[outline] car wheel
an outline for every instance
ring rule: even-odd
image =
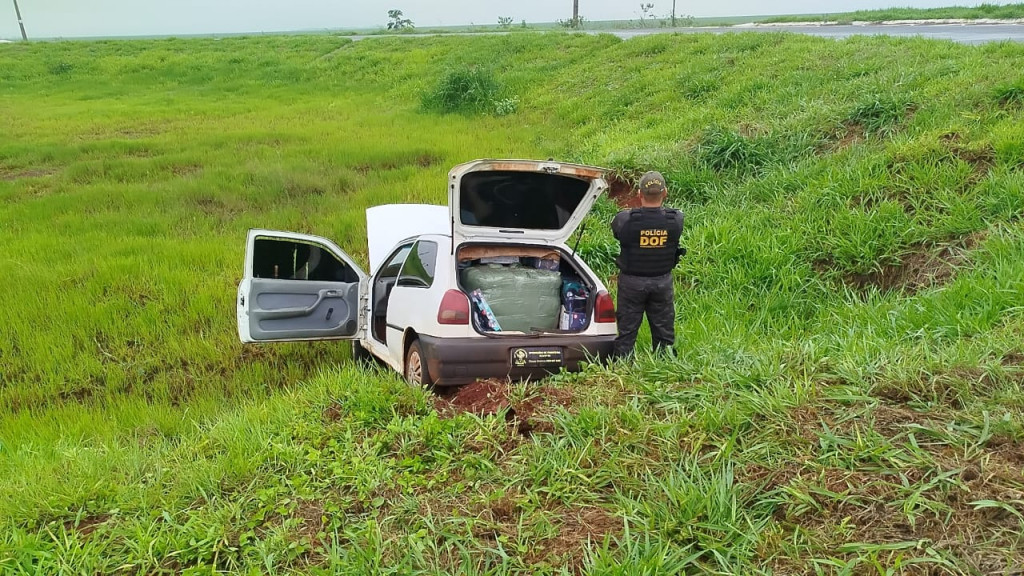
[[[419,341],[416,340],[412,342],[407,351],[404,365],[405,379],[411,385],[420,387],[424,386],[428,386],[433,383],[429,374],[427,361]]]

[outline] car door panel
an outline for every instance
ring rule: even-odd
[[[253,279],[251,286],[252,297],[249,311],[251,336],[256,340],[274,340],[282,337],[302,339],[319,338],[337,338],[356,335],[358,327],[359,289],[358,283],[340,285],[333,282],[306,282],[290,280],[264,279]]]
[[[332,242],[315,236],[270,230],[250,230],[247,241],[244,274],[238,288],[237,315],[239,339],[244,342],[347,339],[358,339],[363,332],[362,321],[367,280],[365,275],[348,255]]]

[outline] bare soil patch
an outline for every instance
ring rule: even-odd
[[[178,165],[171,168],[171,171],[175,176],[184,178],[192,176],[201,172],[203,168],[201,165],[195,164],[187,164],[185,165]]]
[[[557,532],[550,536],[537,538],[531,542],[531,548],[523,553],[523,561],[529,565],[542,564],[567,567],[572,574],[583,574],[587,547],[602,543],[607,537],[618,535],[623,526],[622,520],[597,507],[570,507],[555,505],[544,509],[541,513],[552,521]],[[481,521],[474,529],[474,536],[483,540],[498,540],[503,535],[511,541],[518,539],[522,529],[532,523],[533,517],[518,504],[516,493],[483,505],[470,506],[464,513]]]
[[[324,528],[324,521],[326,512],[322,501],[301,499],[297,503],[293,516],[300,518],[302,522],[298,530],[299,541],[305,541],[310,547],[306,552],[306,560],[312,563],[318,563],[321,559],[318,550],[326,548],[327,544],[320,536]]]
[[[56,174],[59,170],[52,168],[16,171],[0,168],[0,181],[14,181],[23,179],[38,178],[49,176]]]
[[[442,159],[438,156],[433,154],[428,153],[424,153],[417,156],[415,162],[418,166],[422,168],[426,168],[431,167],[440,163]]]
[[[75,531],[83,537],[88,537],[93,533],[102,525],[109,521],[111,517],[109,514],[97,514],[95,515],[88,515],[78,519],[68,519],[63,524],[66,531],[70,532]]]
[[[467,385],[458,387],[453,390],[438,389],[438,397],[434,399],[436,409],[444,415],[453,415],[464,412],[487,416],[498,414],[510,407],[509,397],[510,387],[508,382],[495,379],[488,379],[477,381]]]
[[[824,133],[815,148],[818,154],[825,154],[839,152],[846,150],[865,141],[867,137],[865,127],[858,122],[846,121],[834,128]]]
[[[988,235],[988,230],[982,230],[948,242],[938,244],[918,243],[909,246],[896,262],[886,263],[867,273],[846,272],[841,275],[842,282],[860,292],[866,292],[874,288],[884,293],[897,292],[912,295],[923,289],[945,284],[953,280],[958,270],[968,262],[969,251],[977,247]],[[815,270],[822,274],[829,274],[836,266],[830,258],[823,258],[814,263]]]
[[[503,415],[505,419],[520,435],[528,435],[534,432],[550,432],[554,430],[546,418],[558,408],[569,408],[574,400],[571,391],[545,385],[539,386],[528,383],[515,383],[494,379],[485,379],[449,391],[440,389],[434,401],[434,408],[444,417],[452,417],[461,413],[471,413],[483,416]],[[520,400],[512,400],[517,387],[532,387],[536,387]]]
[[[134,126],[111,130],[98,127],[90,131],[84,132],[74,135],[75,139],[81,141],[126,140],[137,140],[160,135],[167,131],[163,126],[153,125],[138,125]]]
[[[600,544],[609,536],[618,534],[622,527],[622,521],[599,508],[583,508],[578,510],[566,511],[562,514],[557,535],[551,538],[538,541],[536,547],[526,558],[531,565],[545,560],[550,563],[567,565],[573,574],[583,574],[585,555],[588,545]]]
[[[219,198],[208,194],[203,194],[194,200],[195,206],[204,214],[218,217],[222,219],[229,219],[238,215],[242,211],[238,206],[230,204]]]
[[[422,153],[406,158],[392,159],[375,162],[356,165],[353,169],[361,175],[366,175],[372,172],[395,170],[407,166],[415,166],[421,168],[429,168],[439,164],[442,160],[441,156],[431,153]]]
[[[635,179],[629,174],[611,173],[605,176],[609,184],[608,196],[612,200],[621,208],[636,208],[641,206],[637,187],[632,184]]]
[[[834,140],[832,148],[835,151],[847,149],[864,141],[866,136],[864,127],[858,123],[848,123],[844,125],[844,129],[838,137]]]
[[[1000,363],[1005,367],[1011,367],[1018,368],[1024,366],[1024,355],[1023,353],[1015,351],[1005,353],[1000,360]]]
[[[820,155],[832,153],[841,152],[865,141],[867,137],[865,127],[858,122],[846,121],[833,128],[826,131],[819,139],[815,146],[816,153]]]
[[[322,416],[324,421],[330,423],[337,422],[341,420],[344,414],[341,405],[336,402],[332,402],[323,412]]]
[[[973,396],[990,394],[992,390],[1008,385],[1019,386],[1024,383],[1024,370],[1019,363],[1020,355],[1010,352],[998,360],[999,368],[969,365],[955,365],[934,369],[922,370],[914,376],[880,382],[873,387],[871,393],[891,404],[908,404],[915,401],[923,401],[932,402],[956,410],[963,409],[967,401]]]
[[[300,199],[312,197],[319,197],[325,195],[326,191],[323,187],[313,184],[294,182],[289,182],[285,184],[283,191],[285,196],[290,199]]]
[[[1020,535],[1024,529],[1024,467],[1008,455],[1024,453],[1022,445],[1010,438],[992,438],[979,453],[966,455],[959,444],[930,440],[919,428],[944,429],[949,420],[942,412],[917,412],[902,406],[878,405],[851,413],[851,407],[827,404],[799,407],[791,413],[798,438],[811,441],[811,451],[803,462],[792,462],[776,467],[749,465],[737,470],[737,479],[758,492],[779,495],[781,499],[772,516],[785,531],[800,530],[840,557],[849,560],[861,551],[874,548],[882,565],[890,565],[901,557],[922,557],[927,547],[956,558],[983,574],[1007,574],[1024,564]],[[895,446],[911,444],[913,433],[916,446],[930,455],[931,465],[880,468],[872,465],[847,469],[826,465],[814,458],[813,447],[826,425],[832,434],[856,439],[872,431],[889,439]],[[910,574],[943,573],[933,564],[908,565]],[[778,555],[776,561],[789,566],[787,558]],[[792,557],[793,567],[802,565],[800,559]]]
[[[957,132],[950,132],[940,137],[940,141],[947,147],[951,157],[961,160],[971,166],[974,174],[972,180],[976,181],[987,175],[994,166],[996,161],[996,153],[992,145],[987,143],[980,146],[972,146],[965,142],[962,136]]]

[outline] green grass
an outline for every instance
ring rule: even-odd
[[[761,21],[779,23],[783,22],[838,21],[843,23],[856,22],[880,22],[900,20],[991,19],[1017,19],[1024,18],[1024,4],[1018,3],[1008,4],[982,4],[977,6],[965,7],[956,6],[935,8],[915,8],[905,7],[822,14],[790,15],[767,18]]]
[[[528,33],[558,31],[566,31],[567,27],[561,21],[543,22],[526,22],[525,27],[522,20],[517,20],[507,27],[503,27],[496,23],[479,23],[464,25],[421,27],[415,28],[406,32],[416,34],[489,33],[493,32]],[[671,13],[645,18],[642,22],[639,16],[635,19],[611,20],[588,20],[584,13],[580,29],[590,31],[608,31],[643,28],[647,29],[672,28]],[[772,18],[768,16],[737,16],[693,17],[677,11],[676,27],[683,28],[698,26],[703,27],[729,26],[753,22],[761,22]],[[346,34],[394,35],[394,32],[382,27],[372,29],[359,29],[345,30]]]
[[[622,41],[609,35],[523,34],[502,37],[384,38],[355,42],[324,36],[11,44],[0,47],[0,215],[0,418],[0,573],[543,573],[1002,573],[1022,565],[1024,393],[1024,227],[1023,47],[1009,42],[974,47],[919,39],[860,38],[838,41],[784,34],[658,35]],[[445,171],[458,162],[488,156],[556,158],[605,165],[627,178],[654,167],[671,181],[670,203],[685,210],[688,256],[677,270],[678,358],[599,367],[512,389],[512,404],[535,428],[525,437],[503,418],[453,413],[389,374],[361,369],[339,344],[240,346],[232,311],[246,230],[256,226],[327,235],[365,263],[364,207],[389,202],[445,202]],[[452,71],[487,69],[515,108],[502,116],[486,106],[443,115],[422,105]],[[612,286],[614,245],[606,225],[617,206],[600,201],[578,251]]]

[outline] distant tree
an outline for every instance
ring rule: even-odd
[[[396,31],[411,30],[415,27],[412,20],[404,17],[402,10],[393,9],[388,11],[389,22],[386,29]]]
[[[583,27],[584,19],[579,13],[579,0],[573,0],[573,11],[572,18],[567,20],[559,20],[557,21],[559,25],[565,28],[578,29]]]
[[[499,17],[498,22],[499,26],[504,29],[509,29],[514,21],[514,17]]]
[[[575,19],[557,20],[558,25],[564,28],[569,29],[583,29],[587,20],[584,16],[579,16]]]
[[[654,16],[653,9],[654,11],[654,3],[641,3],[640,6],[641,10],[640,17],[640,24],[641,28],[645,27],[647,19]]]

